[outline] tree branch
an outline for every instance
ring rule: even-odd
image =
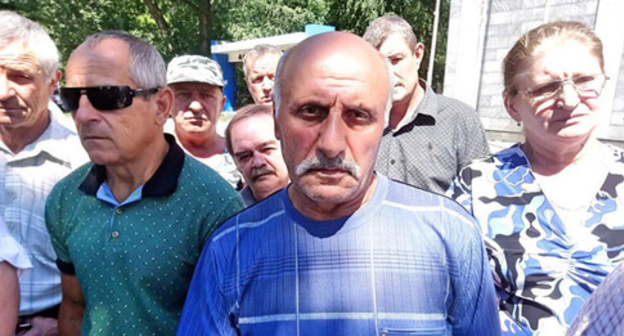
[[[155,3],[151,0],[141,0],[147,7],[151,15],[156,22],[157,25],[161,31],[163,36],[168,37],[169,35],[169,25],[165,19],[162,13]]]

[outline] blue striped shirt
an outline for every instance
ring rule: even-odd
[[[358,211],[347,217],[328,221],[318,221],[305,217],[294,208],[285,189],[231,218],[213,234],[199,262],[189,291],[177,335],[292,335],[383,335],[421,333],[428,335],[496,335],[500,333],[493,285],[480,233],[472,217],[454,202],[443,197],[392,181],[378,174],[378,183],[372,199]]]

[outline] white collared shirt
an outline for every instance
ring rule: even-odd
[[[55,264],[56,258],[45,223],[44,212],[46,198],[54,185],[61,179],[73,170],[88,161],[88,157],[81,145],[75,130],[70,127],[62,114],[50,112],[50,123],[40,137],[17,154],[13,154],[5,144],[0,141],[0,215],[9,231],[15,239],[27,252],[33,268],[20,277],[20,315],[32,314],[59,304],[61,299],[60,274]]]

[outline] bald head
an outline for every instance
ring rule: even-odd
[[[360,74],[364,74],[373,82],[382,84],[380,93],[387,97],[386,102],[386,117],[392,105],[391,90],[393,85],[387,62],[381,54],[363,39],[356,35],[345,32],[331,32],[312,36],[308,38],[286,52],[280,60],[277,68],[274,92],[276,114],[280,111],[282,97],[291,90],[297,90],[297,85],[282,85],[286,83],[296,84],[297,79],[310,74],[319,71],[337,78]]]
[[[278,66],[274,105],[276,110],[276,136],[282,140],[282,152],[292,183],[289,194],[294,206],[308,217],[318,219],[328,219],[339,218],[354,212],[367,201],[374,187],[374,164],[392,100],[390,77],[384,58],[372,47],[357,35],[341,32],[331,32],[308,38],[292,49],[283,57]]]

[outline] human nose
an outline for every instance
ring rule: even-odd
[[[273,80],[271,79],[267,76],[266,75],[263,79],[262,84],[262,88],[265,90],[271,90],[273,87]]]
[[[86,94],[87,93],[82,93],[79,99],[78,108],[74,111],[72,111],[72,114],[74,121],[77,125],[98,119],[99,115],[98,111],[93,107]]]
[[[339,114],[330,112],[321,127],[318,142],[317,149],[323,152],[328,158],[335,158],[344,155],[346,138],[346,131],[344,121]]]
[[[201,104],[197,99],[193,99],[189,105],[189,109],[196,112],[202,109],[202,105]]]
[[[254,153],[253,156],[251,164],[253,168],[255,168],[263,166],[265,164],[265,160],[263,155],[260,153]]]
[[[570,109],[576,107],[580,102],[580,97],[573,82],[571,80],[563,81],[559,90],[558,97],[556,105],[559,108],[565,108]]]

